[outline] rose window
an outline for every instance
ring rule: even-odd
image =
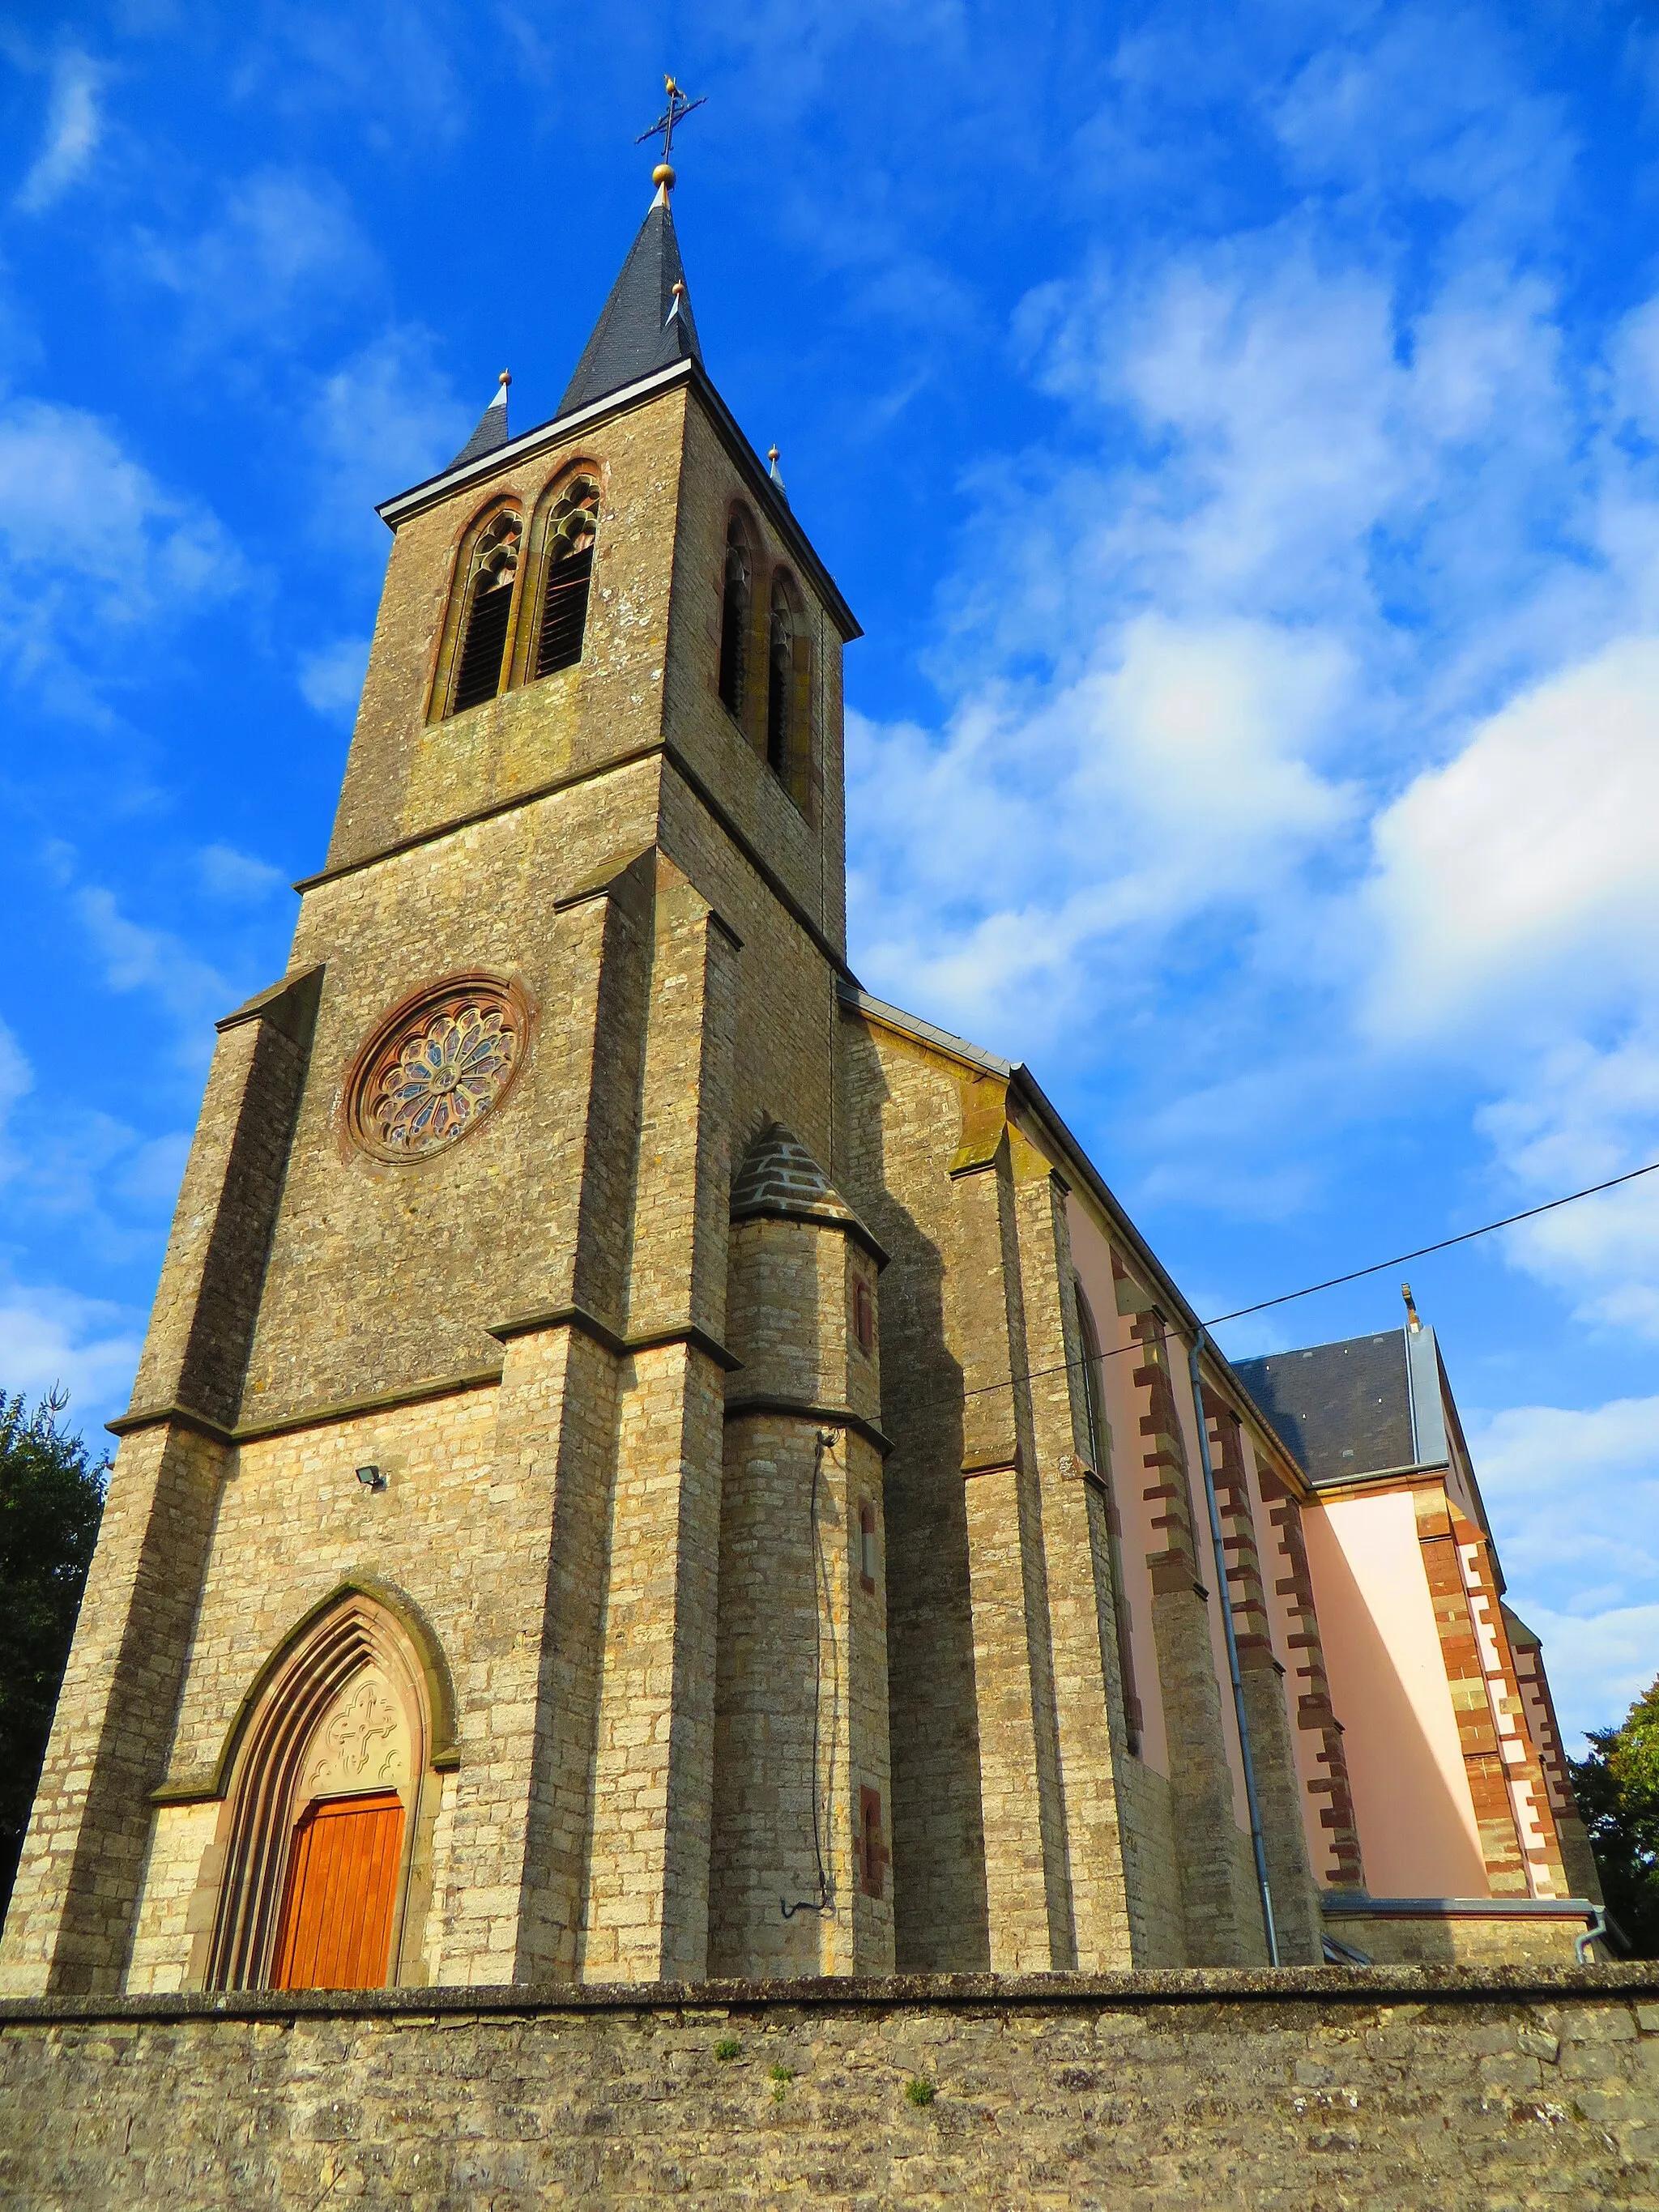
[[[348,1114],[352,1133],[365,1148],[384,1158],[408,1159],[447,1146],[471,1132],[498,1105],[520,1065],[526,1024],[522,995],[509,987],[479,979],[442,988],[393,1017],[361,1056],[349,1094]]]

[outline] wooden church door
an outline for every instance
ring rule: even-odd
[[[271,1980],[274,1988],[377,1988],[385,1985],[404,1814],[397,1792],[313,1802],[296,1826]]]

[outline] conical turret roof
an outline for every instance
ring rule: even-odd
[[[561,403],[557,415],[563,416],[682,360],[702,358],[666,191],[659,190],[635,239]]]
[[[495,450],[508,442],[507,390],[511,379],[503,372],[496,394],[486,407],[468,441],[448,465],[451,470]]]
[[[775,1121],[761,1131],[745,1156],[732,1188],[731,1219],[737,1222],[768,1215],[787,1219],[817,1221],[844,1229],[863,1244],[883,1267],[888,1256],[851,1206],[842,1198],[807,1148],[782,1124]]]

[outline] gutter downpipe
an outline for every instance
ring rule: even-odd
[[[1596,1963],[1593,1947],[1596,1941],[1607,1942],[1609,1930],[1609,1919],[1604,1907],[1593,1905],[1590,1918],[1584,1932],[1574,1939],[1576,1961],[1581,1966]]]
[[[1249,1821],[1252,1847],[1261,1899],[1269,1965],[1276,1969],[1280,1965],[1237,1643],[1231,1604],[1226,1563],[1209,1443],[1207,1419],[1203,1405],[1200,1353],[1207,1339],[1200,1324],[1195,1329],[1189,1352],[1189,1373],[1233,1698]]]

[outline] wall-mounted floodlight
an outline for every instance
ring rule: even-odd
[[[386,1486],[386,1478],[379,1465],[362,1465],[356,1468],[356,1480],[366,1488],[374,1491],[383,1490]]]

